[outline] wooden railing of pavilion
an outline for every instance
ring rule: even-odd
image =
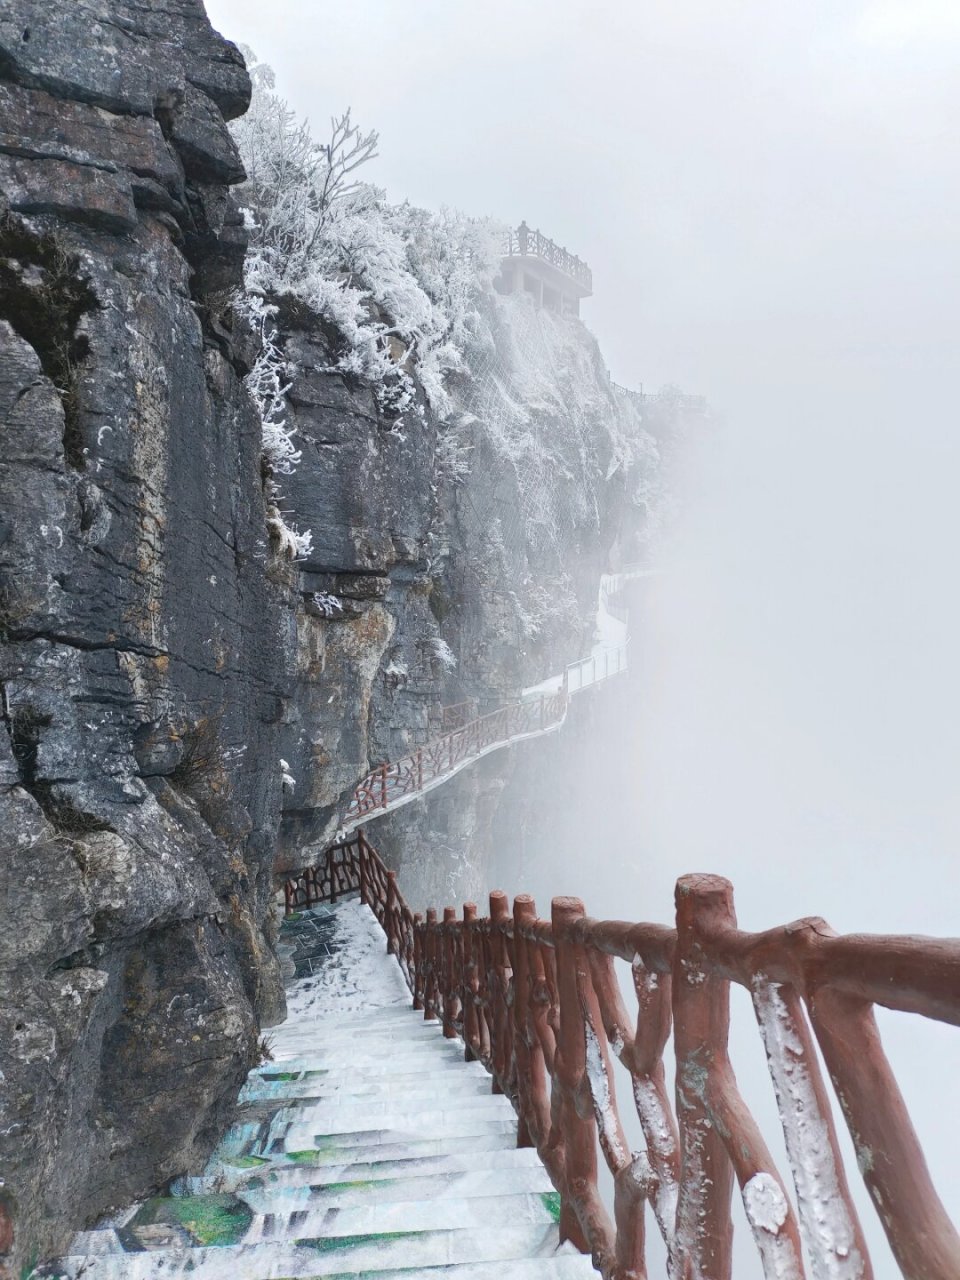
[[[321,865],[286,886],[288,912],[357,890],[379,920],[411,990],[414,1007],[442,1023],[444,1036],[463,1038],[467,1058],[481,1061],[518,1112],[518,1145],[535,1145],[561,1196],[561,1235],[588,1253],[607,1280],[644,1280],[646,1204],[665,1242],[670,1280],[730,1280],[732,1264],[731,1195],[736,1179],[767,1280],[873,1280],[874,1273],[850,1190],[815,1045],[819,1047],[855,1144],[859,1166],[903,1276],[913,1280],[956,1280],[960,1275],[960,1239],[937,1194],[875,1024],[874,1004],[960,1025],[960,940],[837,934],[821,919],[807,919],[756,935],[737,930],[731,883],[718,876],[688,875],[676,883],[676,927],[588,919],[579,899],[555,897],[550,920],[539,920],[532,897],[491,893],[489,916],[480,918],[474,904],[418,915],[410,910],[377,853],[361,832],[329,851]],[[740,984],[751,995],[780,1112],[797,1208],[737,1085],[727,1053],[730,983]],[[620,1088],[633,1099],[645,1142],[632,1151],[621,1118]],[[675,1108],[668,1097],[662,1053],[672,1034],[676,1063]],[[636,1011],[630,1014],[613,966],[618,959],[629,964]],[[598,1188],[598,1149],[614,1180],[612,1216]]]
[[[505,256],[535,257],[552,265],[590,292],[592,292],[592,271],[585,262],[537,230],[531,230],[524,221],[515,229],[510,229],[505,235],[503,248]]]

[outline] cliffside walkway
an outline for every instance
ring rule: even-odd
[[[385,763],[370,771],[356,787],[340,835],[347,836],[361,826],[418,798],[446,782],[485,755],[524,740],[557,731],[565,721],[571,697],[625,673],[628,665],[628,622],[626,612],[617,607],[613,599],[631,581],[656,574],[659,570],[633,567],[601,577],[597,618],[598,639],[590,655],[524,691],[519,699],[482,716],[465,718],[444,734],[395,762]]]
[[[558,1195],[535,1150],[516,1146],[516,1117],[508,1098],[491,1093],[489,1077],[480,1062],[465,1063],[461,1046],[410,1008],[410,994],[370,908],[354,901],[318,907],[286,922],[281,944],[296,967],[286,1023],[271,1034],[273,1058],[251,1073],[241,1096],[238,1119],[201,1177],[178,1181],[171,1193],[132,1207],[112,1221],[76,1238],[71,1255],[41,1273],[73,1280],[242,1280],[334,1276],[341,1280],[447,1280],[576,1280],[593,1274],[592,1263],[570,1244],[560,1246]]]
[[[549,921],[539,919],[532,898],[493,892],[487,918],[479,918],[475,904],[414,915],[362,831],[286,887],[289,910],[359,891],[380,922],[413,1001],[453,1045],[451,1057],[481,1062],[515,1108],[517,1145],[536,1148],[560,1196],[559,1236],[589,1253],[606,1280],[641,1280],[646,1274],[645,1219],[649,1208],[668,1261],[650,1275],[730,1280],[733,1267],[731,1197],[737,1185],[765,1280],[871,1280],[897,1272],[908,1280],[956,1280],[960,1273],[960,1238],[937,1193],[879,1034],[874,1005],[960,1026],[960,939],[835,934],[822,918],[809,919],[754,935],[737,929],[731,884],[719,876],[689,875],[677,881],[675,925],[590,920],[578,899],[555,897]],[[734,1075],[727,1050],[731,983],[750,993],[780,1115],[787,1160],[782,1175]],[[850,1185],[861,1177],[895,1261],[874,1270]],[[820,1055],[854,1143],[855,1158],[845,1165]],[[664,1052],[671,1038],[675,1065],[675,1106],[666,1085]],[[956,1086],[944,1059],[944,1120],[954,1116],[946,1091]],[[602,1158],[613,1184],[612,1196],[603,1191],[597,1168]],[[476,1137],[463,1140],[462,1152],[486,1150]],[[621,983],[614,962],[624,961],[629,978]]]
[[[937,1194],[878,1033],[873,1005],[960,1025],[960,939],[837,935],[819,918],[753,935],[737,930],[731,884],[717,876],[687,875],[677,883],[676,925],[590,920],[577,898],[554,898],[550,920],[540,920],[531,897],[491,893],[489,915],[481,919],[474,904],[414,915],[362,831],[290,886],[281,948],[294,972],[287,1022],[272,1034],[272,1056],[249,1075],[235,1123],[204,1172],[76,1237],[69,1255],[36,1274],[66,1280],[238,1280],[335,1277],[339,1280],[577,1280],[597,1268],[607,1280],[644,1280],[647,1212],[661,1235],[666,1260],[651,1276],[732,1280],[732,1188],[738,1186],[765,1280],[873,1280],[874,1272],[850,1185],[861,1176],[905,1280],[955,1280],[960,1274],[960,1239]],[[782,1176],[734,1076],[727,1052],[731,982],[750,991],[782,1124],[789,1176]],[[857,1160],[844,1164],[818,1048],[853,1138]],[[663,1052],[673,1038],[676,1107],[667,1089]],[[630,995],[615,973],[616,959],[628,965]],[[614,1190],[604,1191],[597,1169],[602,1158]]]

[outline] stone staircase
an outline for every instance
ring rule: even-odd
[[[75,1238],[69,1255],[35,1274],[76,1280],[139,1280],[186,1277],[190,1280],[283,1280],[308,1277],[485,1280],[571,1280],[594,1275],[590,1260],[558,1240],[559,1200],[534,1150],[516,1148],[516,1117],[507,1099],[491,1094],[491,1079],[480,1064],[463,1062],[463,1047],[411,1009],[409,993],[370,910],[354,900],[301,913],[285,923],[282,943],[291,972],[288,1021],[272,1035],[271,1059],[252,1072],[242,1093],[237,1120],[201,1177],[182,1179],[165,1195],[134,1206]]]

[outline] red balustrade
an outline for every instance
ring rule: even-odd
[[[480,918],[474,905],[415,916],[362,831],[329,851],[322,865],[286,885],[288,911],[357,889],[379,919],[419,1009],[464,1041],[466,1057],[482,1062],[518,1112],[518,1145],[535,1145],[561,1196],[561,1235],[583,1249],[608,1280],[644,1280],[646,1204],[666,1244],[671,1280],[731,1280],[731,1195],[737,1183],[767,1280],[804,1280],[808,1260],[813,1279],[871,1280],[874,1275],[842,1158],[815,1046],[819,1047],[858,1153],[858,1164],[902,1275],[910,1280],[956,1280],[960,1275],[960,1239],[931,1182],[924,1157],[878,1035],[873,1005],[960,1025],[960,941],[896,936],[837,936],[823,920],[809,919],[756,935],[737,929],[730,882],[716,876],[686,875],[676,885],[676,927],[588,919],[579,899],[554,898],[550,921],[539,920],[531,897],[491,893],[489,917]],[[730,983],[742,985],[751,995],[782,1120],[796,1206],[736,1082],[727,1053]],[[643,1135],[642,1148],[632,1151],[621,1119],[623,1094],[633,1101]],[[662,1052],[671,1036],[676,1059],[675,1106],[667,1090]],[[618,959],[630,965],[635,1009],[631,1014],[613,967]],[[598,1190],[599,1157],[613,1176],[612,1213]]]
[[[463,765],[496,747],[559,726],[566,716],[568,696],[566,688],[562,686],[558,691],[530,700],[511,703],[485,715],[468,720],[396,762],[383,764],[373,770],[358,784],[344,822],[344,831],[349,832],[361,822],[416,796],[457,771]],[[464,702],[455,709],[460,712],[469,705]],[[612,664],[610,674],[616,673]]]

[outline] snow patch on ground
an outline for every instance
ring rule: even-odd
[[[395,958],[387,954],[385,936],[371,909],[357,900],[350,900],[338,905],[335,920],[335,953],[325,964],[320,974],[301,980],[288,993],[288,1024],[303,1023],[333,1014],[360,1013],[379,1008],[410,1004],[411,997]]]

